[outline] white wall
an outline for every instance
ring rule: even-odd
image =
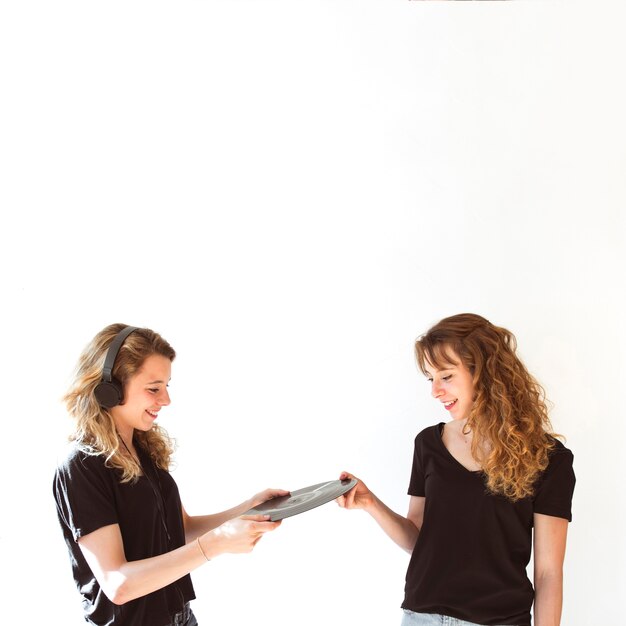
[[[198,513],[224,509],[268,485],[296,489],[352,470],[391,506],[404,512],[414,434],[442,418],[413,362],[412,340],[444,315],[474,311],[516,332],[523,358],[544,384],[554,404],[553,421],[573,449],[578,480],[567,555],[564,626],[615,623],[618,590],[625,588],[623,412],[625,337],[623,311],[625,125],[623,7],[602,2],[356,2],[12,2],[0,7],[0,138],[2,226],[1,232],[5,471],[0,547],[7,582],[2,587],[4,618],[21,616],[22,607],[46,607],[41,623],[80,624],[80,609],[50,495],[53,469],[70,424],[59,401],[80,350],[102,326],[117,321],[153,327],[178,349],[171,388],[173,401],[161,421],[180,442],[175,473],[188,511]],[[220,557],[194,574],[201,624],[285,624],[397,624],[407,558],[364,515],[330,505],[288,520],[249,556]]]

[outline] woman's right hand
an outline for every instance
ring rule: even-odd
[[[277,528],[281,523],[280,521],[274,522],[269,521],[269,516],[263,515],[251,515],[235,518],[226,522],[209,533],[214,535],[220,548],[220,552],[233,553],[248,553],[252,551],[256,544],[262,537],[264,533],[271,531]]]
[[[411,496],[411,500],[407,517],[401,516],[390,509],[376,496],[368,488],[360,479],[347,472],[342,472],[339,479],[355,479],[358,483],[348,492],[336,499],[339,506],[348,509],[362,509],[369,513],[384,531],[395,543],[408,552],[412,553],[422,524],[425,501],[424,497]]]
[[[374,495],[362,481],[355,476],[347,472],[342,472],[340,476],[340,480],[349,479],[353,479],[357,480],[357,484],[349,491],[343,495],[338,497],[336,501],[340,507],[348,509],[369,509],[374,501]]]

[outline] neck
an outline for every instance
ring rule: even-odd
[[[471,428],[467,424],[467,418],[455,418],[452,423],[454,423],[454,428],[466,441],[471,439],[472,435]]]
[[[134,445],[133,441],[134,429],[130,429],[123,432],[119,430],[117,432],[118,436],[122,443],[124,448],[129,451],[134,450]]]

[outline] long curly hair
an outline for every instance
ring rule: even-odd
[[[426,365],[430,364],[440,369],[445,364],[455,364],[454,353],[473,376],[474,401],[464,429],[473,433],[471,448],[472,455],[482,467],[488,490],[494,494],[502,495],[513,501],[532,496],[537,479],[548,465],[550,451],[556,446],[555,437],[562,437],[552,432],[544,389],[528,371],[516,354],[517,345],[514,335],[507,329],[495,326],[480,315],[465,313],[443,319],[418,339],[415,346],[417,360],[420,370],[427,376]]]
[[[71,386],[63,398],[70,416],[76,421],[69,439],[77,444],[81,450],[91,455],[104,456],[106,465],[121,472],[121,482],[135,481],[141,474],[141,469],[135,461],[123,453],[123,447],[110,411],[100,406],[94,395],[94,389],[101,379],[106,354],[110,345],[118,333],[125,328],[126,324],[117,323],[108,326],[98,333],[86,347],[80,356]],[[139,371],[147,357],[157,353],[173,361],[175,357],[175,351],[161,336],[149,329],[142,328],[134,331],[127,337],[117,355],[112,374],[124,387],[129,379]],[[165,470],[169,469],[175,443],[163,428],[155,424],[149,432],[135,431],[134,436],[136,442],[152,459],[157,466]]]

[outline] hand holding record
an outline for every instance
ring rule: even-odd
[[[217,539],[218,550],[232,554],[245,553],[251,552],[255,546],[265,533],[273,530],[280,526],[281,522],[271,522],[266,515],[256,515],[254,516],[244,516],[230,520],[224,523],[217,528],[211,531]],[[203,548],[203,554],[208,558],[207,553]]]
[[[280,497],[289,496],[290,492],[286,490],[280,489],[273,489],[269,488],[259,493],[254,495],[248,502],[248,507],[253,508],[272,499]]]
[[[361,480],[349,473],[344,471],[340,476],[340,480],[350,480],[354,481],[354,486],[346,493],[338,497],[336,501],[340,507],[348,509],[362,509],[366,510],[370,508],[374,500],[374,495]]]

